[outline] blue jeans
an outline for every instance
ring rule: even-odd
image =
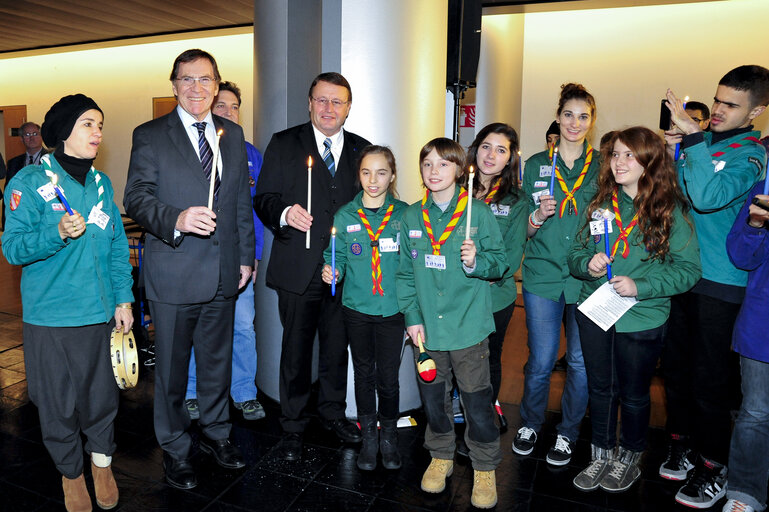
[[[254,324],[255,311],[254,284],[251,281],[241,290],[236,301],[233,337],[232,372],[230,394],[234,402],[240,403],[249,400],[256,400],[257,390],[255,383],[255,378],[257,366],[257,359]],[[190,359],[186,399],[196,399],[196,364],[193,350]]]
[[[611,450],[615,449],[618,417],[618,410],[621,410],[621,429],[620,446],[632,452],[642,452],[646,447],[651,406],[650,401],[650,384],[662,349],[666,325],[647,330],[632,332],[617,332],[613,326],[606,332],[578,310],[577,315],[588,378],[592,432],[592,444],[598,447]]]
[[[563,321],[566,334],[568,367],[565,385],[561,401],[562,419],[557,428],[558,433],[573,441],[577,440],[580,424],[586,411],[588,399],[587,381],[578,329],[575,318],[576,304],[566,304],[562,294],[559,301],[553,301],[528,292],[523,288],[523,295],[528,335],[529,358],[524,368],[524,392],[520,410],[523,426],[539,431],[543,423],[549,395],[551,374],[557,357],[560,341],[560,329]]]
[[[769,364],[740,356],[743,400],[733,431],[730,448],[727,498],[743,501],[758,511],[766,508],[767,492],[767,477],[769,473]]]

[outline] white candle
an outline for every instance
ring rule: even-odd
[[[468,196],[467,214],[466,221],[466,239],[471,239],[470,233],[471,225],[471,216],[472,208],[473,192],[474,170],[473,166],[469,166]]]
[[[223,131],[221,128],[216,134],[214,147],[213,152],[212,168],[211,171],[209,192],[208,203],[208,208],[211,209],[213,208],[214,191],[215,187],[216,176],[218,171],[218,161],[220,145],[220,139]],[[220,179],[221,181],[221,174]]]
[[[311,184],[312,164],[312,160],[311,156],[308,156],[307,165],[307,213],[311,215],[311,201],[312,197]],[[310,249],[310,228],[306,232],[306,249]]]

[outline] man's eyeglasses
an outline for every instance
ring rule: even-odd
[[[326,98],[316,98],[312,97],[312,100],[320,107],[324,108],[330,104],[336,109],[346,105],[350,101],[343,101],[336,99],[330,100]]]
[[[35,131],[36,132],[27,132],[22,134],[22,137],[30,138],[31,137],[35,137],[39,135],[39,132]]]
[[[214,78],[206,76],[200,77],[183,76],[183,77],[175,79],[176,81],[181,83],[185,87],[192,87],[196,80],[202,87],[208,87],[217,81]]]

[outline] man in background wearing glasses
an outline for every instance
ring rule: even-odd
[[[33,122],[26,122],[19,128],[19,135],[25,147],[25,153],[22,154],[8,160],[6,175],[6,186],[19,170],[28,165],[35,165],[39,164],[41,157],[47,153],[43,146],[43,142],[40,133],[40,126]],[[5,211],[3,208],[2,221],[3,227],[5,223]]]
[[[277,290],[279,312],[283,330],[281,353],[279,390],[281,406],[281,423],[284,433],[281,449],[282,457],[287,460],[300,460],[302,452],[303,433],[309,421],[313,342],[317,330],[319,337],[319,388],[317,410],[323,424],[345,442],[360,442],[360,430],[345,418],[347,370],[347,338],[341,310],[341,291],[338,284],[336,295],[332,297],[329,286],[321,281],[324,248],[328,247],[334,213],[356,195],[357,153],[370,143],[361,137],[341,129],[351,109],[351,86],[341,74],[330,72],[318,75],[310,86],[308,97],[309,122],[275,133],[267,147],[254,201],[254,208],[264,224],[274,232],[274,238],[266,278],[267,285]],[[312,158],[312,195],[311,212],[307,211],[308,157]],[[305,233],[310,230],[308,249]]]
[[[197,394],[199,405],[200,449],[213,456],[220,466],[232,469],[242,468],[245,464],[240,452],[230,441],[229,399],[235,297],[239,290],[249,281],[254,263],[254,233],[244,137],[239,125],[211,113],[211,107],[218,90],[220,75],[214,58],[204,50],[186,50],[176,58],[171,75],[172,90],[178,102],[177,108],[166,115],[137,127],[134,132],[124,203],[127,214],[147,230],[142,273],[155,333],[155,372],[154,423],[156,436],[163,451],[163,460],[167,482],[177,488],[190,489],[198,484],[191,462],[192,440],[189,433],[190,421],[184,403],[191,350],[194,345],[197,367]],[[209,209],[209,186],[214,183],[214,201]]]

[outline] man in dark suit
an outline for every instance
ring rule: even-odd
[[[356,191],[357,153],[370,142],[342,129],[351,107],[352,96],[349,82],[339,73],[323,73],[314,80],[310,88],[308,102],[310,122],[274,134],[265,152],[263,165],[254,200],[254,208],[263,222],[275,235],[266,278],[267,285],[277,290],[280,316],[283,327],[279,390],[281,405],[281,424],[285,434],[282,444],[282,456],[289,461],[301,459],[302,435],[308,422],[308,405],[311,383],[312,347],[316,331],[319,335],[319,381],[318,412],[325,426],[345,442],[360,442],[359,429],[345,418],[347,366],[347,339],[341,311],[341,291],[332,298],[329,287],[321,281],[322,253],[329,243],[333,216],[339,207],[353,199]],[[311,212],[307,211],[307,157],[312,157],[312,193]],[[310,229],[310,247],[306,249],[306,233]]]
[[[39,125],[33,122],[27,122],[22,124],[19,131],[19,135],[25,147],[25,152],[15,157],[8,160],[7,170],[0,177],[6,177],[6,186],[19,170],[28,165],[36,165],[40,163],[40,158],[48,152],[43,148],[43,143]],[[3,208],[2,219],[2,224],[5,225],[5,212]],[[3,194],[0,194],[1,199]]]
[[[171,486],[188,489],[196,486],[197,480],[189,460],[192,444],[188,430],[191,421],[184,407],[188,368],[192,344],[196,354],[201,435],[199,446],[223,467],[238,468],[245,466],[242,455],[229,440],[230,429],[228,401],[231,370],[234,306],[237,291],[249,282],[254,259],[254,233],[243,130],[235,123],[211,114],[211,105],[218,91],[219,73],[214,58],[206,52],[195,49],[185,51],[176,58],[171,76],[172,86],[179,105],[173,112],[135,128],[124,201],[127,214],[147,230],[142,274],[155,331],[155,390],[154,421],[156,436],[163,450],[166,479]],[[215,200],[210,210],[207,205],[211,179],[216,183]],[[221,129],[220,154],[216,159],[216,131]]]

